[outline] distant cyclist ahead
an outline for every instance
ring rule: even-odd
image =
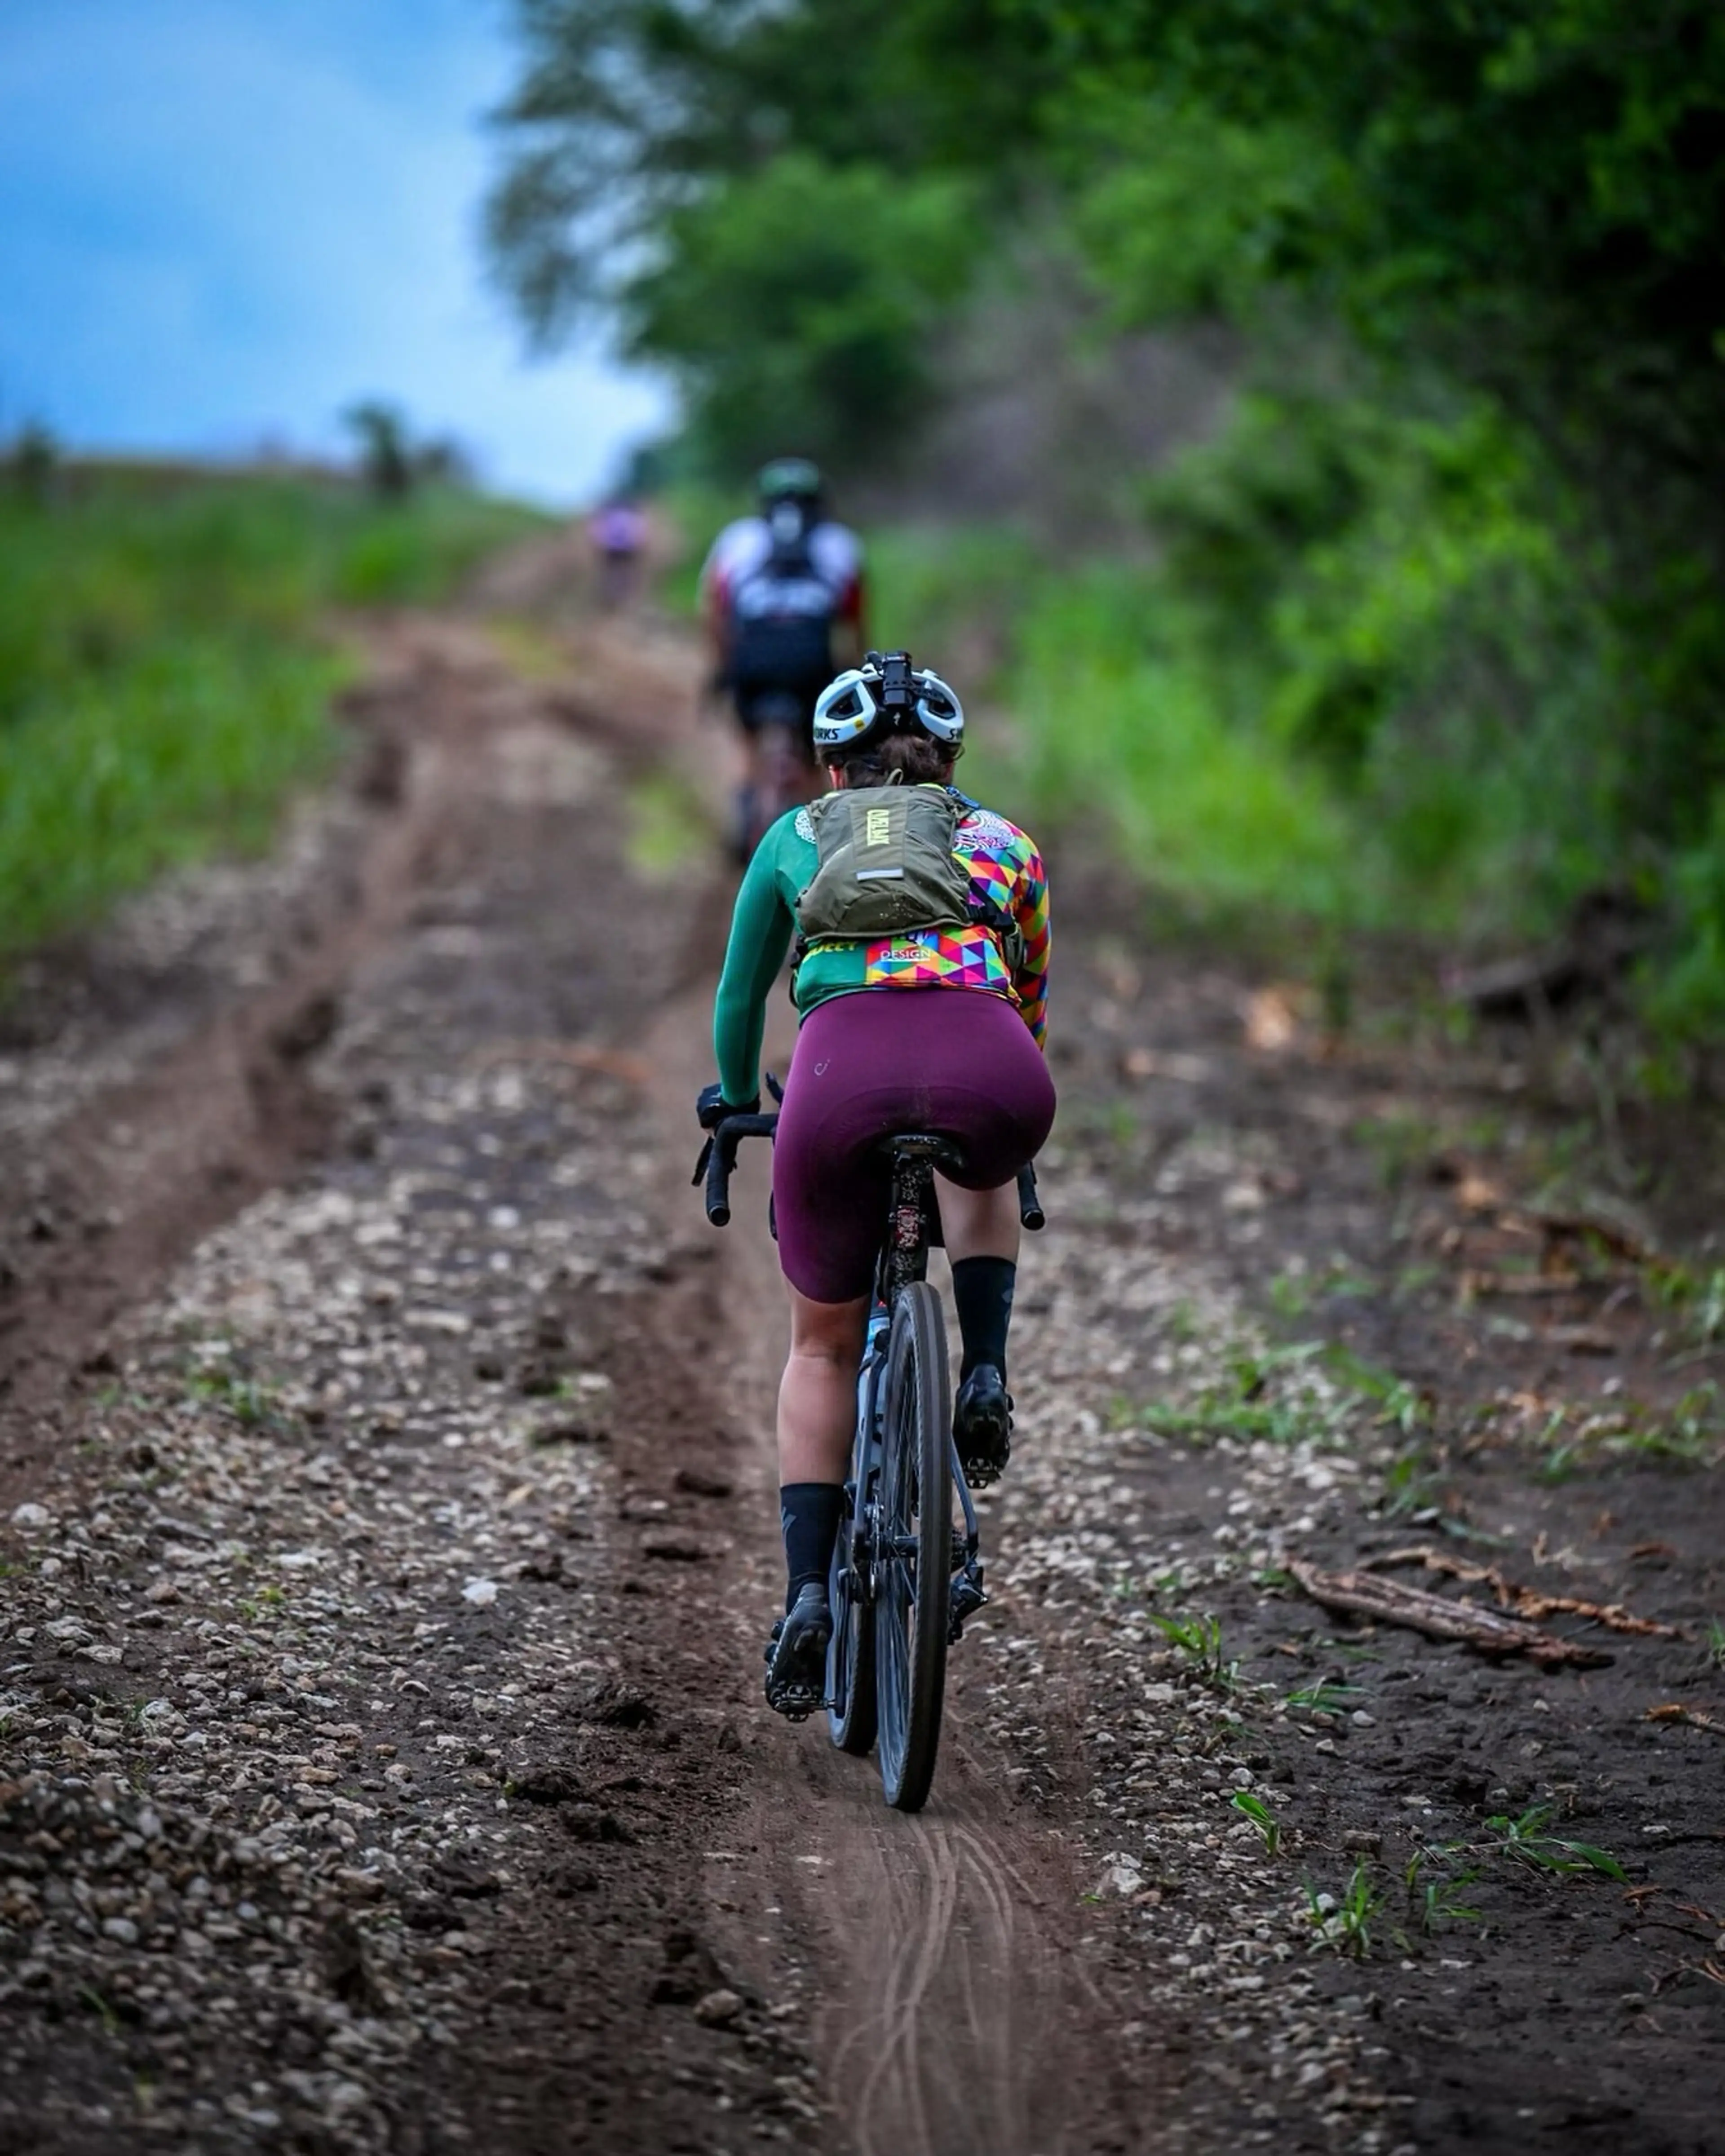
[[[701,573],[701,592],[716,684],[730,695],[747,743],[748,765],[739,807],[738,849],[746,860],[764,829],[784,809],[814,790],[813,718],[815,700],[839,667],[860,660],[865,640],[862,552],[855,534],[826,514],[823,475],[807,459],[785,458],[767,464],[757,475],[758,513],[726,525],[712,545]]]

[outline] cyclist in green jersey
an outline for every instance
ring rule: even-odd
[[[820,697],[814,731],[833,788],[894,784],[939,789],[955,806],[952,853],[969,876],[972,916],[870,939],[815,939],[800,951],[793,990],[801,1024],[774,1145],[773,1191],[780,1260],[792,1293],[792,1342],[779,1392],[778,1423],[787,1606],[769,1649],[768,1701],[809,1695],[831,1631],[828,1580],[854,1424],[854,1389],[886,1202],[888,1171],[877,1150],[880,1138],[912,1127],[948,1137],[967,1162],[962,1178],[940,1181],[941,1212],[963,1345],[953,1431],[968,1478],[979,1486],[998,1476],[1010,1450],[1005,1352],[1020,1235],[1015,1178],[1046,1138],[1055,1101],[1045,1059],[1049,941],[1047,880],[1029,835],[951,787],[964,721],[956,695],[901,653],[842,675]],[[764,835],[740,888],[715,1010],[715,1045],[720,1076],[698,1103],[704,1127],[757,1106],[765,1008],[798,927],[798,904],[821,858],[808,808],[785,814]]]

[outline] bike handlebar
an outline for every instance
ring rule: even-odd
[[[1028,1163],[1019,1172],[1017,1179],[1017,1188],[1021,1224],[1027,1231],[1036,1232],[1045,1228],[1046,1217],[1040,1202],[1034,1166]]]
[[[705,1203],[710,1223],[720,1228],[728,1224],[731,1216],[728,1194],[729,1179],[736,1162],[737,1148],[742,1138],[753,1136],[770,1136],[777,1127],[778,1114],[757,1112],[726,1117],[712,1130],[706,1169]]]

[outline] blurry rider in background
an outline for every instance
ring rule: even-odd
[[[730,693],[747,744],[748,762],[740,805],[739,851],[746,860],[762,830],[788,807],[816,790],[811,726],[815,700],[838,670],[860,663],[865,644],[861,549],[854,532],[826,515],[822,474],[809,459],[785,457],[766,465],[757,475],[758,513],[726,525],[714,542],[701,572],[702,608],[711,643],[715,686]],[[795,772],[791,800],[768,798],[783,786],[787,765]]]
[[[598,561],[598,594],[601,606],[608,611],[629,603],[636,595],[639,574],[647,536],[647,519],[642,508],[627,495],[615,495],[607,499],[592,515],[588,527],[589,541]]]

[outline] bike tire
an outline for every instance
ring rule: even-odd
[[[829,1589],[834,1630],[829,1647],[828,1680],[829,1729],[834,1747],[850,1756],[865,1757],[873,1747],[877,1733],[874,1628],[871,1608],[854,1589],[851,1549],[855,1517],[847,1514],[841,1525]]]
[[[885,1379],[875,1613],[875,1652],[880,1764],[886,1803],[901,1811],[918,1811],[927,1799],[937,1761],[943,1701],[951,1600],[952,1535],[950,1395],[944,1320],[937,1296],[929,1283],[919,1281],[903,1288],[894,1308]]]

